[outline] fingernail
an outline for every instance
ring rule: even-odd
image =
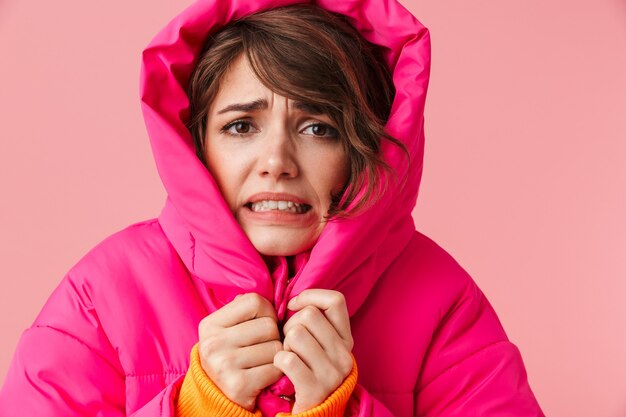
[[[287,308],[291,310],[293,309],[293,308],[296,304],[296,298],[298,297],[293,297],[288,303]]]

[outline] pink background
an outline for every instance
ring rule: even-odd
[[[415,217],[418,228],[438,242],[469,271],[493,304],[510,336],[522,351],[532,387],[547,416],[626,416],[626,167],[626,5],[625,0],[403,1],[431,31],[433,48],[432,78],[427,104],[425,172]],[[1,280],[0,301],[0,381],[4,376],[21,331],[29,325],[65,272],[100,240],[131,223],[158,215],[165,195],[154,165],[139,108],[138,83],[140,53],[155,33],[188,2],[167,0],[23,2],[4,0],[0,4],[0,182]]]

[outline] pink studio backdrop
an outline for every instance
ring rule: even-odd
[[[468,270],[492,302],[510,336],[522,351],[532,388],[547,415],[578,417],[626,417],[626,194],[626,4],[625,0],[407,1],[403,3],[431,30],[433,49],[432,79],[427,103],[425,172],[415,217],[418,228],[442,245]],[[65,272],[100,240],[131,223],[158,215],[165,196],[153,162],[140,111],[138,89],[140,53],[154,33],[189,2],[168,0],[23,2],[5,0],[0,3],[0,179],[3,200],[0,206],[0,258],[2,265],[0,288],[0,382],[5,374],[19,335],[32,321]]]

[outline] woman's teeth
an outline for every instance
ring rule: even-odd
[[[275,210],[290,212],[295,213],[303,213],[307,211],[310,206],[304,204],[300,204],[289,201],[284,201],[264,200],[254,203],[250,203],[250,207],[252,211],[257,212],[262,212],[266,211]]]

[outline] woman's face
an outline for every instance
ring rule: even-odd
[[[349,176],[349,161],[337,131],[330,118],[311,107],[276,94],[265,86],[256,78],[245,57],[242,55],[234,61],[222,79],[218,93],[208,109],[206,141],[206,158],[207,164],[233,214],[259,253],[266,255],[293,255],[312,248],[324,227],[323,216],[327,213],[331,203],[331,194],[341,190]]]

